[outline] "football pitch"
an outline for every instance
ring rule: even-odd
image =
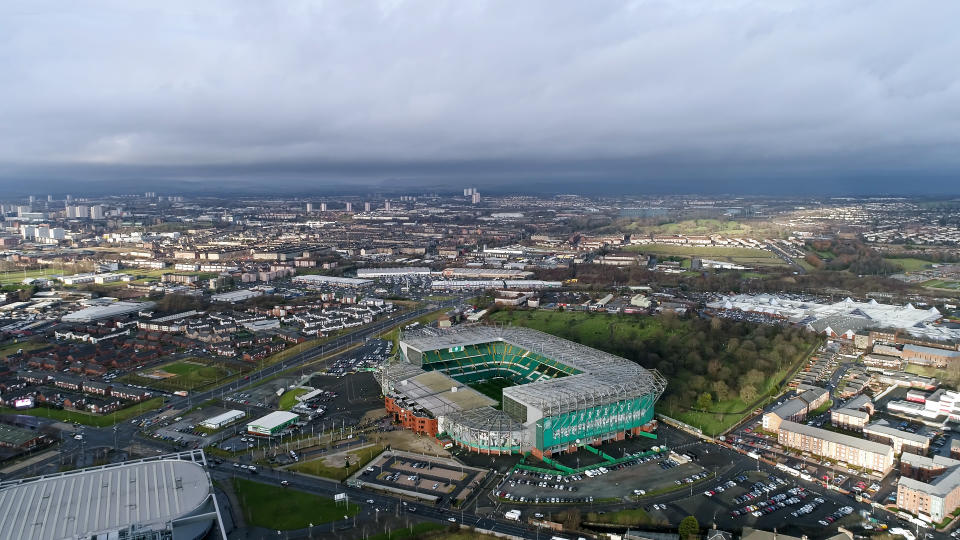
[[[498,377],[469,384],[468,386],[497,401],[499,404],[494,408],[500,409],[502,405],[502,389],[516,385],[510,378]]]

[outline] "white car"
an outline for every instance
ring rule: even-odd
[[[456,523],[457,520],[453,517],[450,517],[446,520],[452,523]]]

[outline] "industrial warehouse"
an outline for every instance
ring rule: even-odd
[[[448,330],[425,329],[401,336],[398,356],[380,374],[387,409],[396,421],[417,432],[449,439],[455,444],[479,453],[502,454],[529,452],[540,457],[573,450],[582,445],[622,439],[629,435],[645,434],[653,429],[654,404],[664,391],[667,382],[655,371],[647,370],[628,360],[534,330],[517,327],[466,326]],[[477,389],[502,386],[502,410],[497,408],[497,400]]]

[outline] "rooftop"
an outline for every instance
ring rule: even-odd
[[[200,463],[170,459],[129,463],[94,469],[87,469],[25,482],[8,484],[0,488],[0,540],[38,540],[91,537],[96,533],[110,532],[133,525],[162,524],[194,511],[204,503],[210,493],[210,481]]]
[[[421,352],[451,348],[455,346],[472,345],[502,341],[573,368],[581,373],[557,378],[541,379],[531,383],[504,388],[503,395],[521,403],[541,408],[544,415],[554,415],[580,409],[586,399],[595,405],[618,401],[625,398],[648,394],[661,395],[667,383],[656,371],[647,370],[632,361],[538,331],[521,327],[503,327],[476,325],[462,325],[448,330],[423,329],[418,332],[405,334],[401,337],[401,347],[406,355],[407,347]]]
[[[35,431],[14,426],[7,424],[0,424],[0,442],[15,447],[20,446],[42,435]]]
[[[785,421],[780,424],[780,429],[836,443],[841,445],[866,451],[878,454],[893,455],[893,448],[888,445],[823,429],[789,421]]]

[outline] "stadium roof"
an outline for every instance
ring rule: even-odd
[[[417,374],[400,382],[394,389],[402,398],[410,401],[435,414],[448,414],[453,412],[474,409],[481,407],[497,405],[497,401],[461,383],[439,371],[430,371]]]
[[[574,368],[581,373],[504,388],[503,395],[521,403],[539,408],[545,417],[649,394],[659,397],[665,388],[666,382],[656,371],[650,371],[629,360],[535,330],[521,327],[501,327],[474,325],[463,325],[446,331],[425,329],[413,334],[403,334],[401,341],[402,345],[422,352],[460,346],[502,341]]]
[[[92,537],[95,533],[107,533],[135,525],[163,524],[197,510],[210,496],[210,481],[200,463],[170,459],[127,463],[95,469],[87,469],[50,477],[40,477],[36,480],[6,485],[0,489],[0,540],[37,540]]]

